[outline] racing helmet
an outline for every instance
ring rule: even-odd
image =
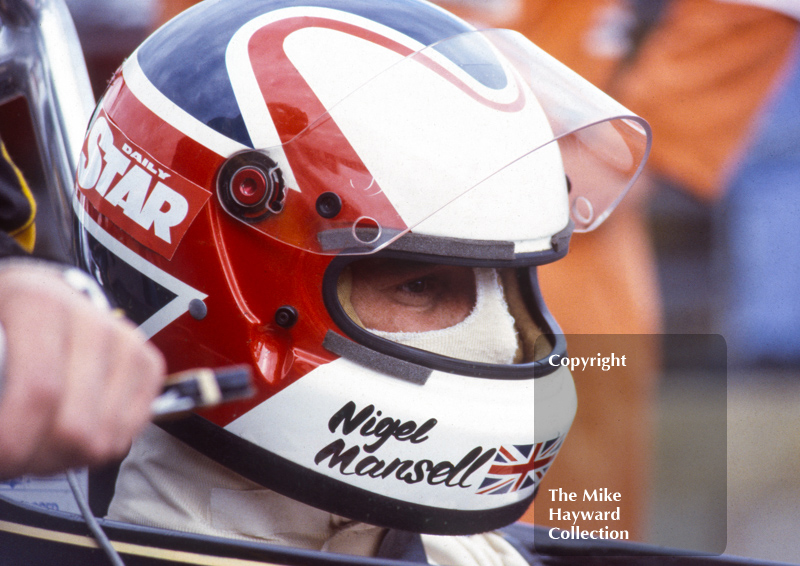
[[[517,34],[506,30],[480,30],[422,0],[207,0],[182,13],[147,39],[113,77],[92,118],[79,161],[74,200],[80,262],[165,354],[170,371],[248,363],[255,376],[255,395],[161,425],[171,434],[244,477],[314,507],[375,525],[436,534],[473,534],[511,523],[524,513],[567,432],[577,408],[572,376],[559,362],[567,347],[538,290],[536,268],[566,255],[571,232],[593,229],[611,212],[642,168],[651,144],[648,125]],[[403,328],[391,312],[379,312],[388,326],[372,325],[365,284],[377,275],[406,274],[383,288],[418,296],[439,283],[428,275],[442,268],[461,270],[472,298],[463,317],[425,330]]]

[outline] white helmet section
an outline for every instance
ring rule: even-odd
[[[278,455],[318,473],[371,492],[410,503],[463,511],[493,509],[522,501],[531,496],[549,466],[571,424],[576,410],[576,397],[572,377],[566,367],[535,380],[494,380],[489,387],[485,381],[442,372],[433,372],[420,396],[420,385],[391,378],[342,358],[320,367],[228,425],[225,429]],[[293,435],[274,433],[287,427],[290,422]],[[534,413],[537,423],[543,423],[534,430]]]
[[[505,71],[505,88],[488,88],[433,48],[404,60],[381,45],[335,30],[308,27],[291,35],[284,44],[287,54],[314,91],[374,177],[375,187],[355,187],[368,192],[378,186],[409,227],[427,235],[471,239],[509,241],[534,241],[533,248],[549,249],[550,237],[568,224],[568,204],[565,177],[557,143],[529,153],[554,139],[546,117],[533,94],[508,65],[496,69]],[[383,70],[393,56],[396,64],[361,87],[365,69]],[[503,61],[480,34],[470,34],[467,38],[497,56],[496,62]],[[357,74],[350,70],[355,67],[363,69]],[[439,214],[427,217],[446,206]]]

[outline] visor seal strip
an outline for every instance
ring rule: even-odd
[[[333,353],[370,369],[420,385],[425,385],[433,370],[382,353],[366,347],[329,330],[322,344],[324,348]]]

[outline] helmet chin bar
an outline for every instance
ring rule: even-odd
[[[519,519],[534,500],[535,492],[525,499],[504,507],[481,510],[455,510],[418,504],[380,495],[339,481],[294,463],[248,441],[194,414],[185,419],[158,423],[162,429],[204,455],[253,482],[305,504],[358,521],[382,527],[438,535],[462,535],[490,531],[507,525]],[[496,452],[491,449],[479,454],[475,454],[460,473],[465,474],[485,464]]]

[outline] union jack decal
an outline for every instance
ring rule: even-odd
[[[491,466],[477,492],[479,494],[500,495],[530,488],[536,488],[552,463],[564,440],[563,436],[537,444],[504,446],[499,449]]]

